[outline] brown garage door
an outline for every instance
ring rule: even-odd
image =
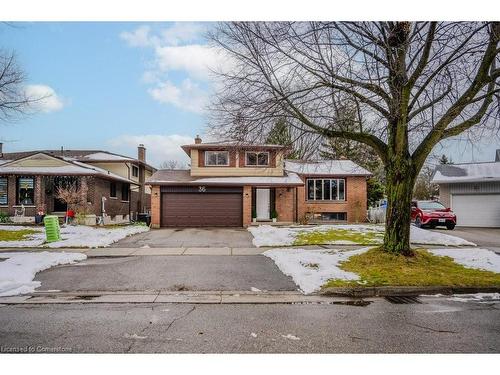
[[[238,227],[242,227],[242,192],[234,192],[233,188],[230,192],[224,191],[212,192],[208,191],[202,192],[163,192],[161,199],[161,225],[167,227],[208,227],[213,226]]]

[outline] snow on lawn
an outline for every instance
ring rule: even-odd
[[[486,249],[476,248],[461,248],[457,249],[429,249],[430,252],[438,256],[447,256],[452,258],[457,263],[469,268],[480,269],[500,273],[500,256],[494,252]]]
[[[27,229],[36,230],[38,233],[27,236],[25,240],[17,241],[0,241],[0,247],[48,247],[52,248],[73,247],[83,247],[87,248],[102,247],[106,247],[126,237],[131,235],[149,231],[149,227],[142,225],[131,225],[111,227],[103,227],[73,226],[70,225],[61,227],[61,234],[62,240],[50,243],[45,243],[45,232],[43,227],[13,226],[0,226],[0,231],[5,230],[18,230]]]
[[[42,282],[33,280],[36,273],[56,265],[72,263],[76,261],[86,259],[86,255],[79,253],[70,253],[62,252],[52,253],[44,251],[45,252],[32,252],[0,253],[0,258],[5,259],[0,262],[0,296],[10,296],[29,293],[33,292],[36,288],[40,286]]]
[[[302,233],[313,232],[326,232],[332,230],[347,230],[363,234],[368,233],[383,234],[385,229],[383,225],[327,225],[307,226],[285,227],[279,227],[267,225],[251,226],[248,229],[254,237],[252,241],[256,247],[269,246],[289,246],[293,245],[298,235]],[[455,246],[475,246],[475,244],[460,238],[442,233],[427,230],[411,226],[411,239],[412,243],[417,244]],[[329,244],[334,244],[338,245],[355,243],[355,242],[343,240],[338,240],[334,241],[328,241]],[[382,238],[374,238],[369,241],[375,243],[381,243]]]
[[[323,250],[287,249],[273,249],[262,253],[273,260],[277,266],[285,275],[290,276],[303,292],[308,294],[318,290],[330,279],[358,280],[359,276],[355,273],[344,271],[338,267],[341,262],[346,261],[349,257],[366,252],[370,248],[365,248],[349,251]]]

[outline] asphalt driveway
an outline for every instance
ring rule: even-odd
[[[161,248],[194,247],[218,247],[245,248],[254,247],[252,243],[252,236],[246,229],[240,228],[164,228],[160,229],[155,229],[151,231],[128,237],[113,244],[112,247],[123,248],[138,248],[142,247]]]
[[[447,234],[459,237],[476,244],[480,247],[487,248],[500,253],[500,228],[484,228],[462,227],[456,227],[454,230],[450,231],[442,228],[438,229],[434,229],[433,231]]]
[[[38,290],[83,291],[127,291],[180,290],[198,291],[205,290],[234,290],[249,291],[253,288],[272,291],[294,290],[298,289],[290,277],[284,275],[276,266],[272,260],[262,255],[252,256],[194,256],[141,256],[106,258],[91,258],[73,265],[63,265],[52,268],[37,274],[35,280],[41,281],[41,286]]]

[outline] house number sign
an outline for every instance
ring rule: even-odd
[[[199,192],[201,193],[205,193],[206,191],[206,187],[204,186],[199,186]]]

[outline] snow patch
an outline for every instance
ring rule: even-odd
[[[457,249],[428,249],[433,254],[439,256],[447,256],[452,258],[457,263],[469,268],[479,269],[493,272],[500,273],[500,256],[490,250],[479,248],[461,248]]]
[[[454,295],[450,298],[447,299],[451,301],[463,302],[467,302],[490,303],[499,303],[500,301],[500,293],[475,293],[477,294],[463,295]]]
[[[149,227],[142,225],[129,225],[120,227],[108,228],[103,227],[75,226],[68,225],[61,227],[61,241],[49,243],[45,243],[45,233],[44,229],[39,227],[19,226],[1,226],[0,231],[5,230],[18,230],[29,229],[39,232],[28,236],[26,240],[18,241],[0,241],[0,247],[7,248],[16,247],[47,247],[52,248],[75,247],[93,248],[98,247],[106,247],[128,236],[149,231]]]
[[[41,281],[33,281],[36,273],[60,264],[67,264],[86,259],[86,255],[81,253],[51,252],[45,252],[29,253],[24,252],[12,253],[0,253],[0,258],[7,259],[0,262],[0,296],[12,296],[21,294],[32,293],[36,288],[41,286]]]
[[[379,234],[380,238],[373,239],[373,243],[382,243],[382,239],[385,229],[384,225],[358,225],[354,224],[350,225],[324,225],[306,226],[284,227],[277,227],[268,225],[250,226],[248,229],[253,236],[252,242],[256,247],[271,246],[292,246],[300,233],[315,232],[326,232],[330,230],[347,230],[355,232],[358,234],[364,235],[371,233]],[[431,231],[411,226],[411,242],[415,244],[454,246],[475,246],[475,244],[458,237]],[[339,240],[337,241],[330,241],[329,244],[344,245],[354,244],[354,242],[346,240]]]
[[[358,275],[354,273],[345,271],[339,268],[340,263],[349,259],[349,257],[366,252],[369,247],[350,251],[326,250],[284,249],[275,249],[266,251],[262,254],[273,260],[277,266],[285,275],[290,276],[303,292],[307,294],[319,290],[329,279],[356,280],[360,279]]]
[[[286,334],[288,335],[280,335],[284,338],[289,339],[295,341],[301,340],[300,339],[300,338],[291,334]]]
[[[253,287],[251,287],[251,291],[254,292],[261,292],[261,290],[257,288]]]

